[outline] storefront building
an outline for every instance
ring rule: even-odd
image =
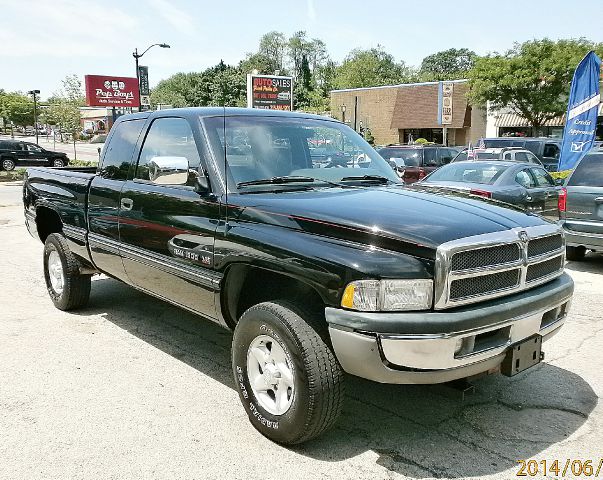
[[[563,131],[565,124],[565,115],[559,116],[547,121],[543,126],[537,129],[532,126],[525,118],[508,108],[495,109],[488,104],[487,112],[486,131],[486,137],[490,138],[495,137],[517,136],[522,137],[545,137],[562,139],[563,135]],[[596,131],[596,140],[603,140],[603,104],[599,105],[597,126]]]
[[[447,82],[431,82],[339,90],[331,90],[331,115],[347,124],[359,132],[368,127],[377,145],[398,144],[406,144],[420,137],[432,142],[446,144],[451,146],[473,144],[486,135],[486,110],[469,106],[467,99],[468,86],[466,80],[455,80]]]

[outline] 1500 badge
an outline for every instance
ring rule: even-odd
[[[168,243],[168,249],[171,255],[183,259],[206,266],[211,266],[212,262],[212,253],[206,250],[213,248],[211,245],[203,245],[198,242],[205,240],[205,237],[187,234],[172,237]]]

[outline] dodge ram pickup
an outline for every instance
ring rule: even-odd
[[[84,307],[89,300],[92,275],[102,273],[234,330],[232,345],[232,368],[236,390],[253,426],[270,439],[283,444],[295,444],[313,438],[334,424],[342,407],[344,372],[378,382],[402,384],[438,383],[497,372],[512,376],[543,360],[542,343],[558,331],[566,319],[574,285],[564,270],[565,243],[561,228],[537,216],[491,201],[448,193],[431,193],[406,189],[388,163],[349,127],[335,120],[301,113],[222,108],[190,108],[137,113],[120,117],[111,130],[97,168],[30,168],[22,192],[28,232],[43,242],[43,267],[48,292],[56,308],[68,310]],[[323,146],[330,154],[319,161],[310,152]]]

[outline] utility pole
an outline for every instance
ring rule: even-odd
[[[36,144],[38,144],[38,138],[37,117],[37,102],[36,95],[40,93],[40,90],[36,89],[28,92],[29,95],[30,93],[33,97],[34,112],[34,128],[35,132]]]

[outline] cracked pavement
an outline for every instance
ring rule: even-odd
[[[586,261],[566,265],[577,286],[569,318],[560,333],[544,345],[545,362],[511,379],[496,374],[473,381],[476,391],[463,399],[460,391],[446,385],[424,386],[381,385],[348,376],[344,413],[334,429],[312,442],[292,448],[283,448],[262,437],[250,425],[235,392],[230,369],[230,333],[203,319],[138,292],[106,277],[94,277],[90,305],[82,311],[67,314],[54,308],[45,290],[41,263],[42,245],[25,232],[20,204],[20,187],[0,186],[0,258],[3,280],[0,295],[0,479],[196,479],[225,478],[256,479],[389,478],[516,478],[519,459],[552,460],[578,459],[599,461],[603,438],[602,411],[597,401],[603,390],[603,323],[603,255],[588,254]]]

